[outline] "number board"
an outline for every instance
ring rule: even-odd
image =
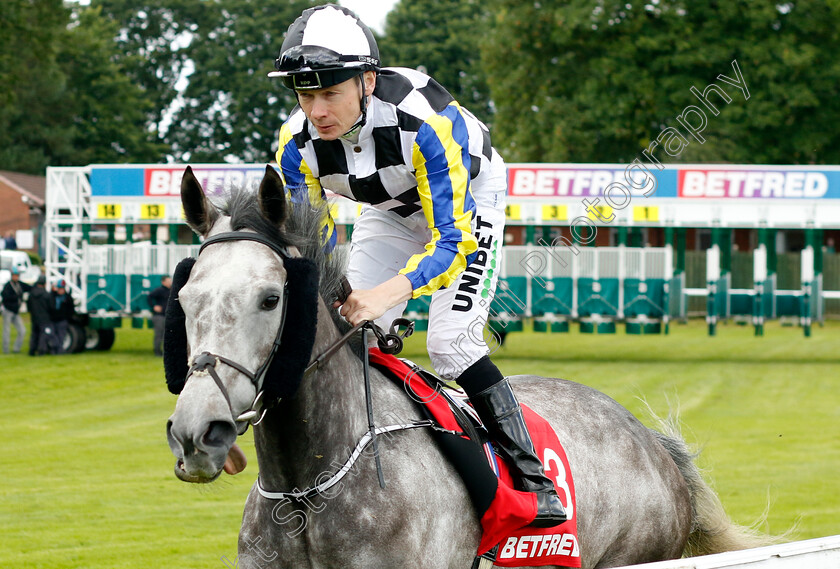
[[[165,215],[166,209],[165,204],[142,204],[140,207],[140,220],[158,220],[165,219]]]
[[[636,222],[659,222],[659,208],[656,206],[639,206],[633,208],[633,220]]]
[[[608,206],[593,206],[587,209],[588,214],[588,218],[593,221],[599,221],[604,222],[604,221],[613,219],[613,208]]]
[[[507,220],[521,220],[521,206],[518,204],[508,204],[505,208],[505,214]]]
[[[568,220],[568,207],[565,205],[542,205],[542,219],[552,221],[563,221]]]
[[[97,204],[97,219],[116,220],[122,219],[123,216],[121,204]]]
[[[95,220],[104,222],[121,223],[168,223],[177,222],[184,219],[183,209],[178,202],[162,202],[148,203],[131,200],[120,202],[115,200],[104,203],[93,203],[93,215]],[[180,217],[173,217],[177,212]]]

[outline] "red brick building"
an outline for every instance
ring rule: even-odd
[[[0,237],[5,236],[9,231],[26,230],[31,230],[35,233],[36,249],[39,239],[44,215],[46,178],[42,176],[37,176],[5,171],[0,171]]]

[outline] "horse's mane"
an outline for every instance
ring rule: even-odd
[[[262,214],[256,192],[248,188],[237,187],[230,190],[225,201],[215,205],[221,214],[230,216],[231,229],[235,231],[246,229],[252,230],[268,238],[280,247],[296,247],[302,256],[316,262],[319,274],[319,293],[324,302],[331,303],[341,289],[341,280],[346,271],[346,251],[342,248],[336,248],[330,252],[325,251],[322,241],[323,229],[323,221],[328,211],[328,205],[325,201],[320,207],[314,207],[307,203],[295,203],[287,202],[290,212],[281,228],[276,227]],[[350,325],[331,310],[331,314],[335,323],[343,333],[350,329]]]

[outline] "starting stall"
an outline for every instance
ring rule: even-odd
[[[840,286],[833,282],[823,291],[823,231],[840,231],[840,166],[663,165],[654,159],[641,157],[630,164],[510,164],[508,169],[507,230],[505,246],[499,249],[499,283],[490,307],[490,327],[501,333],[519,331],[527,325],[539,332],[562,333],[577,325],[582,333],[614,333],[620,325],[633,334],[668,333],[671,318],[686,318],[689,301],[705,301],[709,333],[714,335],[721,318],[753,322],[757,336],[763,334],[766,319],[797,321],[808,336],[813,322],[823,322],[826,298],[840,300]],[[180,201],[180,181],[186,165],[94,165],[83,167],[48,167],[44,245],[48,285],[64,279],[80,314],[71,331],[75,349],[111,347],[114,330],[126,316],[138,327],[150,316],[146,297],[184,256],[195,255],[199,242],[183,222]],[[211,200],[231,185],[255,185],[263,176],[265,165],[191,165]],[[805,232],[807,243],[795,249],[801,261],[794,279],[789,269],[780,280],[776,256],[787,249],[781,232],[791,228]],[[752,280],[732,278],[733,231],[751,227],[758,239],[735,252],[740,260],[751,253]],[[346,199],[336,199],[330,211],[346,242],[361,205]],[[686,250],[707,251],[705,280],[687,285]],[[428,324],[428,298],[409,301],[407,312],[421,330]],[[711,243],[693,236],[689,247],[686,231],[711,233]]]

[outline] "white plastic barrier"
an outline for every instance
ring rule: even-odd
[[[840,567],[840,535],[720,554],[629,566],[622,569],[785,569],[836,569]]]

